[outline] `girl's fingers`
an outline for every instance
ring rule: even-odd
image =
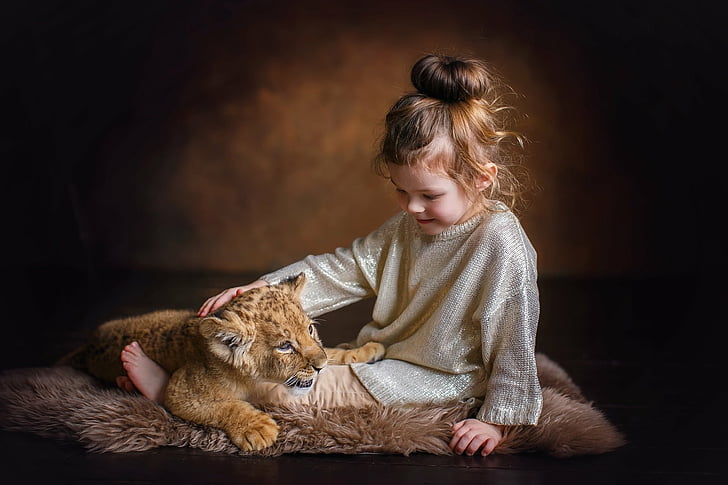
[[[461,432],[455,434],[452,439],[450,443],[450,447],[454,452],[458,454],[462,454],[470,444],[472,437],[469,433],[465,433],[461,431]]]
[[[491,439],[488,439],[482,446],[481,455],[486,456],[493,452],[495,448],[496,444],[495,440]]]
[[[449,445],[450,449],[455,453],[460,455],[461,451],[459,451],[459,438],[454,437],[451,441]]]
[[[206,316],[213,311],[213,306],[218,297],[218,295],[217,295],[207,299],[200,309],[198,313],[198,315],[202,317]]]
[[[463,427],[467,424],[467,419],[462,421],[458,422],[453,425],[453,436],[449,445],[449,446],[455,453],[461,454],[467,445],[471,438],[464,439],[469,429]]]
[[[229,289],[213,297],[211,305],[207,313],[212,313],[214,312],[228,302],[231,301],[234,295],[235,289]]]
[[[207,315],[210,302],[210,299],[207,299],[202,305],[198,311],[198,316],[203,317]]]
[[[219,303],[219,300],[216,300],[210,309],[209,313],[214,313],[218,308],[222,306],[223,305]]]
[[[484,439],[478,436],[476,436],[471,439],[465,450],[465,451],[468,456],[472,456],[477,453],[483,444]]]
[[[449,444],[450,449],[455,452],[457,452],[457,450],[456,449],[460,438],[456,435],[453,435]]]
[[[467,435],[460,438],[452,449],[457,454],[461,455],[465,453],[471,456],[479,447],[476,442],[475,437],[469,436],[471,435]],[[474,450],[471,453],[471,448]]]

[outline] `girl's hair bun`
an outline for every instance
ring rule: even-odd
[[[464,101],[475,98],[482,98],[488,90],[489,84],[489,75],[487,67],[479,60],[430,54],[417,61],[411,70],[411,82],[418,91],[427,96],[450,102]]]

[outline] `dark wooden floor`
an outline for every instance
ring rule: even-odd
[[[0,432],[0,476],[4,484],[29,483],[109,484],[184,483],[335,483],[342,480],[348,485],[369,483],[610,484],[643,483],[676,484],[728,484],[726,406],[728,395],[724,370],[725,345],[719,338],[727,317],[720,312],[728,298],[727,284],[694,277],[589,280],[544,279],[540,282],[543,311],[537,348],[559,362],[606,415],[626,434],[630,444],[610,454],[561,460],[537,454],[486,457],[294,455],[275,458],[242,458],[177,448],[125,454],[89,454],[77,445],[52,441],[24,433]],[[130,274],[81,275],[63,272],[7,270],[3,279],[14,282],[3,303],[3,350],[0,354],[0,369],[46,366],[82,341],[92,327],[107,319],[162,308],[196,308],[204,298],[225,287],[251,279],[245,275]],[[321,334],[327,344],[348,340],[367,319],[369,303],[361,303],[322,318]]]

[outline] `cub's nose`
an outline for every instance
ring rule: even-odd
[[[328,359],[325,353],[326,352],[322,352],[317,354],[312,360],[311,358],[311,364],[314,369],[318,372],[322,370],[328,364]]]
[[[301,351],[302,356],[306,358],[310,366],[318,372],[322,369],[327,365],[328,359],[326,353],[321,345],[309,345]]]
[[[323,356],[319,356],[312,360],[312,366],[317,372],[323,369],[327,365],[328,361],[326,354],[323,354]]]

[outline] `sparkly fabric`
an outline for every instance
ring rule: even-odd
[[[503,206],[504,212],[484,213],[435,236],[424,235],[411,216],[402,211],[369,235],[355,240],[350,248],[339,248],[330,254],[311,256],[261,278],[272,284],[300,272],[306,272],[308,281],[302,293],[302,302],[307,312],[315,317],[368,297],[376,296],[371,321],[360,330],[356,344],[377,340],[387,346],[385,360],[372,364],[352,364],[352,369],[377,400],[387,405],[431,402],[441,403],[456,399],[477,398],[483,402],[476,418],[487,422],[507,425],[536,423],[541,409],[541,393],[536,371],[534,351],[539,311],[535,252],[516,217]]]

